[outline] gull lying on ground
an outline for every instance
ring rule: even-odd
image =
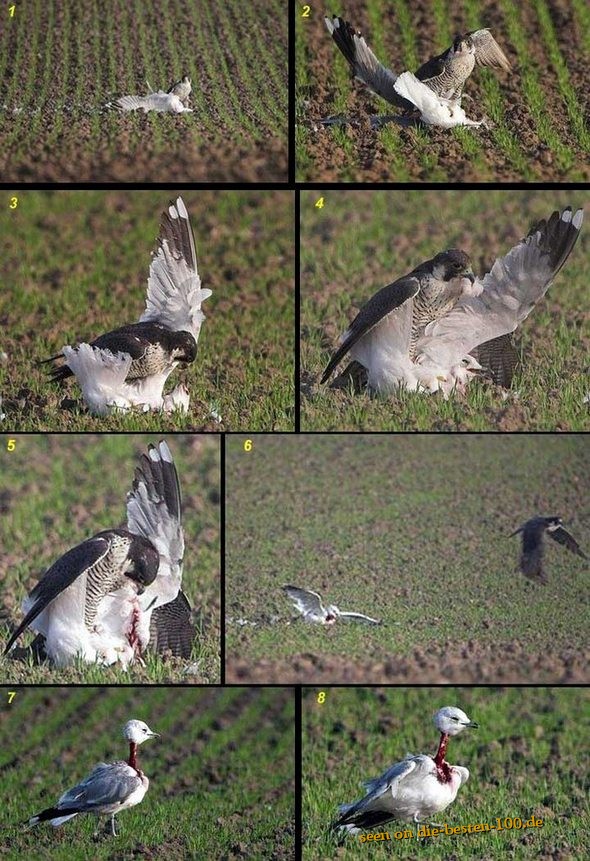
[[[360,613],[340,611],[335,605],[328,605],[324,607],[320,595],[312,591],[289,585],[286,585],[282,588],[302,615],[304,622],[328,625],[332,625],[339,619],[346,621],[352,621],[375,625],[383,624],[382,622]]]
[[[484,121],[473,121],[468,118],[458,102],[438,96],[435,92],[417,78],[413,73],[406,71],[398,77],[394,84],[394,88],[397,93],[408,100],[420,111],[422,121],[429,125],[438,126],[444,128],[450,128],[456,126],[470,126],[477,127],[485,124]]]
[[[441,735],[438,750],[434,757],[422,754],[413,756],[409,754],[400,762],[395,764],[375,779],[364,782],[367,791],[363,798],[353,803],[339,805],[340,816],[331,826],[342,833],[358,834],[363,829],[376,829],[392,820],[413,821],[417,824],[428,818],[445,810],[455,799],[460,788],[469,778],[469,770],[465,767],[450,765],[445,759],[449,738],[457,735],[466,728],[477,728],[478,724],[474,722],[459,708],[447,706],[439,710],[434,717],[434,722]]]
[[[152,111],[159,112],[168,112],[178,114],[185,112],[194,112],[184,105],[182,100],[177,94],[170,92],[158,91],[156,92],[151,92],[144,96],[134,95],[130,95],[119,97],[114,104],[121,110],[126,111],[141,110],[145,113]]]
[[[41,822],[48,822],[54,827],[58,827],[80,814],[89,813],[99,816],[109,816],[112,836],[117,836],[115,820],[116,813],[141,803],[149,787],[149,780],[137,765],[137,747],[148,739],[159,737],[158,733],[152,732],[145,722],[133,719],[127,722],[123,729],[123,735],[130,745],[129,760],[110,763],[99,763],[85,779],[71,789],[63,793],[56,805],[46,809],[30,818],[28,825],[33,826]]]

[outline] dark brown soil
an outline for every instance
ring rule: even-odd
[[[235,655],[229,656],[226,668],[226,681],[230,683],[337,684],[436,684],[527,683],[534,679],[536,683],[553,684],[574,684],[588,681],[588,655],[582,650],[567,650],[530,654],[519,640],[492,645],[470,640],[464,643],[449,642],[422,649],[417,647],[410,657],[385,656],[379,661],[351,663],[350,658],[307,654],[292,655],[287,668],[284,661],[265,659],[252,664]]]
[[[346,136],[353,144],[352,159],[335,140],[332,128],[317,128],[318,121],[334,113],[334,93],[330,83],[330,71],[336,61],[337,48],[327,34],[322,15],[316,15],[304,30],[311,67],[309,77],[313,83],[303,97],[306,103],[299,106],[300,122],[311,130],[307,150],[313,163],[303,178],[316,181],[334,181],[342,178],[368,182],[395,181],[397,177],[391,156],[382,145],[380,132],[371,128],[368,117],[380,113],[400,113],[394,109],[388,112],[385,101],[370,93],[360,82],[351,81],[345,116],[355,122],[345,127]],[[481,19],[493,32],[513,66],[512,73],[496,72],[506,108],[505,123],[519,145],[520,153],[536,180],[563,181],[574,171],[578,177],[590,178],[589,158],[578,140],[567,114],[554,69],[548,60],[537,17],[530,3],[519,4],[522,25],[529,36],[529,51],[545,96],[548,116],[562,144],[571,148],[576,158],[571,168],[559,164],[556,155],[542,139],[523,93],[523,82],[516,52],[509,41],[503,15],[495,0],[481,0]],[[431,145],[428,155],[438,159],[439,176],[433,178],[431,166],[424,164],[422,144],[416,152],[414,129],[396,126],[399,131],[403,164],[411,180],[445,179],[463,182],[490,180],[503,182],[523,180],[522,172],[498,145],[492,129],[479,128],[472,131],[481,147],[481,157],[474,160],[448,130],[429,128],[428,134]],[[587,117],[590,109],[590,59],[585,51],[569,0],[551,0],[549,5],[561,52],[583,114]],[[432,13],[431,0],[414,0],[410,12],[417,37],[417,51],[420,58],[432,56],[443,48]],[[383,23],[382,35],[387,52],[378,58],[399,74],[405,67],[399,24],[393,11]],[[465,90],[472,100],[463,105],[469,118],[482,119],[482,72],[476,69]],[[365,4],[348,2],[339,13],[362,31],[371,46],[371,28]],[[448,4],[453,32],[466,32],[468,28],[460,4]]]

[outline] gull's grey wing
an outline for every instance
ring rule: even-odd
[[[335,43],[347,61],[354,76],[367,86],[371,91],[380,96],[390,103],[399,107],[412,109],[412,105],[396,93],[394,86],[396,75],[379,61],[367,44],[360,31],[355,31],[351,24],[340,17],[335,16],[331,18],[325,17],[326,26]]]
[[[554,540],[564,546],[573,553],[584,559],[589,559],[581,549],[577,542],[573,537],[563,526],[560,526],[555,529],[548,529],[547,534]]]
[[[314,612],[321,613],[325,612],[320,595],[318,593],[289,585],[284,585],[283,589],[287,595],[292,601],[297,609],[302,613]]]
[[[475,50],[475,60],[478,65],[498,68],[502,68],[507,71],[511,71],[511,65],[508,59],[492,35],[489,29],[481,29],[468,34],[474,44]]]
[[[496,260],[491,269],[477,285],[482,288],[479,295],[462,296],[448,314],[426,327],[424,336],[417,343],[417,353],[436,364],[451,367],[458,364],[477,346],[505,334],[513,332],[545,294],[550,284],[569,256],[578,238],[583,219],[583,210],[578,210],[575,215],[568,206],[561,214],[556,210],[547,221],[541,221],[530,230],[529,234],[503,257]]]
[[[416,768],[418,764],[416,758],[409,758],[395,764],[377,778],[364,782],[367,791],[364,797],[353,803],[340,805],[340,817],[331,827],[336,828],[349,824],[354,824],[360,827],[366,827],[386,821],[388,814],[388,799],[392,785],[402,780]]]
[[[141,456],[139,465],[136,469],[133,488],[127,495],[127,527],[130,532],[147,538],[156,548],[160,557],[160,565],[156,579],[146,588],[141,598],[141,604],[146,610],[149,606],[155,609],[175,599],[181,586],[184,549],[184,535],[182,525],[182,506],[179,479],[172,455],[166,442],[161,440],[157,447],[149,444],[148,453]]]
[[[389,314],[402,306],[409,300],[416,296],[420,288],[419,279],[413,275],[406,275],[378,291],[361,309],[343,336],[341,344],[334,353],[327,366],[320,382],[325,383],[335,368],[352,347],[358,342],[360,338],[384,320]],[[400,344],[400,349],[409,349],[409,342],[411,331],[411,315],[408,319],[407,344]]]
[[[198,272],[196,246],[188,212],[182,198],[178,197],[175,204],[171,203],[163,214],[157,244],[150,267],[145,311],[139,322],[150,321],[158,322],[174,331],[187,330],[198,340],[201,326],[205,318],[200,306],[211,294],[211,290],[201,288],[201,280]]]
[[[490,378],[498,385],[509,388],[520,360],[519,352],[514,346],[512,333],[508,333],[478,346],[471,351],[471,355],[476,359]]]
[[[29,609],[24,618],[9,640],[4,653],[6,654],[21,634],[53,600],[79,577],[87,572],[107,555],[111,546],[109,541],[105,536],[96,536],[85,541],[68,551],[52,565],[33,589],[28,597]],[[80,615],[84,615],[85,607],[80,607]]]
[[[191,607],[185,595],[181,590],[175,599],[157,608],[152,614],[150,624],[150,649],[160,654],[170,650],[174,656],[185,658],[190,657],[196,631],[191,620]]]
[[[91,811],[124,801],[135,790],[142,785],[141,779],[127,763],[123,761],[109,764],[99,763],[86,778],[73,788],[66,791],[60,798],[56,808],[64,814],[68,808],[73,812]]]
[[[381,620],[377,620],[370,617],[364,614],[353,612],[339,612],[339,618],[351,621],[359,622],[367,624],[378,625],[382,624]]]

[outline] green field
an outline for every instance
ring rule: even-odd
[[[68,550],[103,529],[118,527],[126,522],[126,491],[131,488],[136,462],[149,443],[157,443],[161,436],[133,435],[5,435],[0,438],[0,576],[3,598],[0,610],[0,651],[22,617],[21,603],[43,572]],[[177,467],[183,497],[185,544],[183,587],[196,614],[198,634],[190,660],[163,659],[158,656],[147,656],[145,668],[135,663],[128,671],[83,664],[59,670],[44,664],[35,666],[29,651],[17,648],[33,642],[33,633],[24,633],[8,657],[1,659],[0,681],[13,684],[34,683],[215,683],[219,681],[220,588],[219,583],[219,492],[220,453],[217,438],[205,435],[174,435],[166,437]],[[16,440],[14,451],[8,451],[8,438]]]
[[[583,688],[369,688],[327,689],[324,705],[317,704],[319,690],[305,689],[303,701],[303,859],[423,858],[429,861],[508,858],[518,861],[533,859],[584,859],[590,855],[590,816],[587,791],[586,739],[590,728],[590,693]],[[358,837],[347,837],[340,850],[328,830],[340,804],[362,797],[361,781],[376,777],[409,752],[435,754],[438,736],[430,717],[442,706],[457,705],[479,724],[479,730],[467,730],[450,742],[446,760],[468,768],[471,775],[450,807],[432,820],[442,825],[496,824],[496,818],[543,819],[543,825],[525,831],[516,829],[452,836],[440,835],[418,842],[415,837],[395,840],[393,832],[416,826],[396,822],[375,831],[388,831],[392,841],[361,844]]]
[[[3,828],[0,838],[0,856],[8,861],[131,861],[135,859],[228,859],[242,857],[288,861],[293,858],[294,829],[293,692],[285,689],[113,688],[17,688],[11,703],[7,687],[0,690],[0,767],[2,771]],[[120,729],[131,717],[145,720],[162,738],[150,740],[139,748],[138,762],[151,783],[141,804],[117,816],[119,836],[92,836],[100,820],[83,815],[56,829],[42,823],[32,830],[24,827],[29,817],[54,804],[61,793],[86,776],[98,761],[111,762],[129,755]]]
[[[580,181],[589,179],[590,129],[587,122],[590,57],[590,12],[586,0],[531,0],[522,4],[508,0],[342,0],[329,6],[313,6],[305,19],[297,6],[296,25],[296,172],[299,181],[384,182],[439,182]],[[325,28],[324,15],[339,15],[360,31],[378,60],[396,75],[417,68],[452,45],[455,36],[488,27],[512,65],[512,72],[476,67],[465,86],[462,106],[468,118],[487,121],[485,127],[444,129],[396,122],[404,112],[372,93],[359,81],[352,82],[350,68]],[[369,119],[377,114],[396,118],[379,129],[372,127]],[[324,127],[321,121],[334,117],[346,122]]]
[[[63,346],[91,340],[126,323],[136,322],[144,309],[149,266],[162,211],[180,192],[176,191],[6,192],[1,196],[0,229],[3,239],[5,274],[0,302],[0,395],[9,430],[55,431],[268,430],[293,428],[294,251],[293,244],[293,193],[286,191],[191,191],[182,193],[192,219],[203,286],[214,293],[202,306],[206,319],[201,330],[196,361],[185,370],[177,369],[168,381],[167,391],[183,381],[192,397],[189,414],[132,414],[91,417],[86,411],[76,381],[60,388],[46,380],[46,366],[36,367],[38,361],[61,352]],[[10,198],[18,196],[17,209],[10,210]]]
[[[287,13],[280,0],[251,0],[246,17],[238,0],[166,0],[131,0],[125,4],[102,3],[91,0],[32,0],[26,3],[5,4],[0,32],[0,175],[8,182],[237,182],[286,181],[288,168],[287,119],[288,91]],[[192,92],[187,103],[193,113],[121,113],[112,106],[121,95],[147,95],[149,88],[166,91],[185,74],[192,79]]]
[[[527,233],[531,226],[560,207],[588,208],[589,194],[583,191],[325,191],[301,192],[301,430],[437,430],[441,431],[590,430],[590,411],[584,399],[588,393],[587,358],[590,341],[590,313],[588,307],[587,262],[590,246],[588,225],[583,225],[579,242],[548,292],[517,331],[516,341],[524,357],[509,392],[484,381],[470,384],[465,395],[457,393],[445,401],[442,397],[406,392],[385,398],[374,398],[320,385],[321,375],[341,335],[360,308],[376,291],[447,248],[460,248],[470,255],[476,275],[484,276],[497,257],[502,257]],[[323,209],[314,206],[320,195],[325,199]]]
[[[547,586],[539,586],[517,573],[520,541],[506,537],[534,514],[560,515],[585,552],[590,556],[590,523],[586,506],[590,484],[590,438],[584,435],[299,435],[254,436],[252,450],[246,453],[242,437],[228,438],[226,461],[226,617],[256,622],[256,626],[225,625],[229,679],[289,683],[446,683],[588,682],[588,563],[548,539],[546,551]],[[360,611],[385,621],[380,627],[338,623],[331,628],[302,623],[280,589],[288,583],[314,590],[342,610]]]

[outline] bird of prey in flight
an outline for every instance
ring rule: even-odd
[[[474,278],[467,253],[456,250],[443,252],[380,290],[364,305],[343,336],[322,377],[325,383],[345,355],[350,354],[355,372],[360,373],[370,390],[382,394],[394,393],[402,386],[414,391],[441,392],[447,398],[455,388],[463,389],[475,375],[485,372],[499,385],[509,387],[512,381],[515,351],[510,337],[542,298],[574,247],[582,224],[583,212],[566,209],[533,226],[526,237],[503,257],[497,259],[483,279]]]
[[[338,620],[351,621],[374,625],[382,624],[380,620],[374,619],[361,613],[340,611],[335,605],[324,605],[319,594],[315,592],[286,584],[283,589],[301,615],[305,622],[326,625],[333,625]]]
[[[588,558],[576,541],[564,527],[562,518],[554,516],[547,517],[537,516],[530,519],[513,532],[509,537],[522,533],[522,548],[519,562],[520,570],[527,578],[535,582],[544,584],[548,582],[543,569],[544,541],[545,534],[581,558],[587,560]]]
[[[106,415],[114,411],[137,407],[142,410],[188,411],[189,396],[185,386],[177,386],[168,396],[162,393],[168,377],[178,365],[184,366],[195,361],[199,335],[204,316],[200,306],[211,294],[211,290],[202,287],[197,265],[196,246],[188,212],[182,198],[178,197],[163,214],[156,248],[150,265],[145,310],[137,323],[124,325],[87,343],[64,347],[61,353],[39,363],[53,363],[49,379],[60,384],[72,376],[76,376],[89,412],[98,415]]]
[[[89,663],[108,665],[119,662],[124,668],[139,659],[146,650],[162,653],[168,650],[181,657],[189,657],[194,637],[188,600],[181,589],[182,566],[184,551],[180,489],[176,469],[168,445],[163,441],[156,447],[149,445],[147,454],[142,454],[127,501],[127,527],[103,531],[68,551],[51,566],[23,603],[24,618],[10,638],[4,653],[9,651],[27,626],[39,634],[35,644],[37,652],[61,667],[69,665],[78,657]]]
[[[342,18],[336,16],[325,19],[326,26],[337,46],[349,64],[352,74],[376,94],[395,106],[407,109],[420,108],[427,123],[435,120],[434,101],[429,101],[417,83],[413,80],[414,76],[404,78],[401,86],[396,87],[397,75],[378,60],[360,32]],[[431,90],[436,96],[453,103],[460,109],[464,86],[476,65],[500,68],[509,71],[512,66],[488,29],[480,29],[458,37],[446,51],[430,59],[415,72],[415,78]],[[460,112],[456,112],[455,119],[460,118]],[[448,118],[450,107],[445,113]]]

